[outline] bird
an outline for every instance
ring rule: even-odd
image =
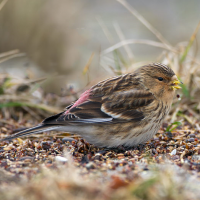
[[[72,134],[78,134],[88,142],[98,147],[116,148],[120,146],[127,147],[133,147],[146,142],[152,138],[157,132],[162,124],[164,119],[169,113],[175,94],[175,90],[181,88],[180,84],[181,84],[173,70],[167,65],[159,63],[152,63],[140,67],[133,72],[109,78],[98,83],[80,95],[80,98],[69,106],[62,112],[44,119],[40,124],[32,128],[29,128],[2,139],[0,141],[11,140],[20,137],[52,130],[69,132]]]

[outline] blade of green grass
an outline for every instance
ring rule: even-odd
[[[117,73],[116,71],[117,75],[121,75],[121,68],[119,59],[118,52],[119,51],[115,50],[114,49],[113,54],[115,65],[115,66]]]
[[[183,84],[181,85],[182,89],[183,95],[188,98],[190,98],[190,95],[187,85]]]
[[[174,130],[179,126],[183,124],[182,123],[177,121],[178,122],[175,122],[171,124],[166,128],[166,132],[170,132]]]
[[[51,113],[57,113],[61,112],[61,110],[57,108],[52,107],[44,104],[36,104],[24,102],[10,102],[6,103],[0,103],[0,110],[1,108],[10,107],[21,107],[25,106],[41,109],[47,111]]]
[[[139,199],[143,199],[145,200],[150,198],[148,198],[149,194],[149,190],[158,182],[158,178],[156,177],[152,177],[154,178],[151,178],[143,182],[137,187],[132,191],[132,195],[137,196],[135,197],[139,197]]]

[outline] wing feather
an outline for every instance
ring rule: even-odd
[[[140,120],[144,118],[143,111],[142,113],[142,108],[148,105],[154,101],[155,97],[150,92],[142,90],[132,90],[124,92],[119,92],[111,95],[103,99],[102,108],[103,111],[114,118],[118,118],[132,120]]]
[[[144,107],[152,103],[155,99],[153,95],[150,92],[141,90],[132,90],[124,92],[116,92],[109,95],[104,96],[92,95],[90,97],[87,101],[69,109],[67,112],[64,112],[46,119],[42,122],[45,124],[50,124],[54,123],[54,124],[77,123],[99,123],[112,122],[114,123],[120,120],[130,120],[139,121],[143,119],[144,115],[142,111]]]

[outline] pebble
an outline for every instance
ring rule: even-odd
[[[64,137],[62,140],[62,142],[73,142],[71,141],[77,142],[77,140],[73,138],[69,137]]]
[[[117,158],[120,159],[126,158],[125,157],[123,153],[119,153],[118,155],[117,153]]]
[[[2,132],[7,132],[8,131],[7,128],[3,127],[1,129]]]
[[[171,157],[172,155],[176,155],[176,149],[175,149],[170,153]]]
[[[19,161],[26,161],[24,160],[28,161],[26,160],[31,161],[35,158],[34,157],[26,156],[21,158],[20,157]]]
[[[194,138],[190,138],[189,137],[188,142],[194,142],[195,139]]]
[[[94,157],[95,160],[101,160],[102,158],[102,154],[98,153],[96,153]]]
[[[95,169],[96,167],[95,163],[94,162],[90,162],[88,163],[84,166],[88,169]]]
[[[195,138],[196,137],[195,134],[190,134],[190,136],[189,134],[190,138]]]
[[[67,162],[69,160],[67,158],[60,156],[55,156],[55,161],[60,162]]]

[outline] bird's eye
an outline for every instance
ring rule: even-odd
[[[163,78],[162,77],[158,77],[159,82],[160,81],[163,81]]]

